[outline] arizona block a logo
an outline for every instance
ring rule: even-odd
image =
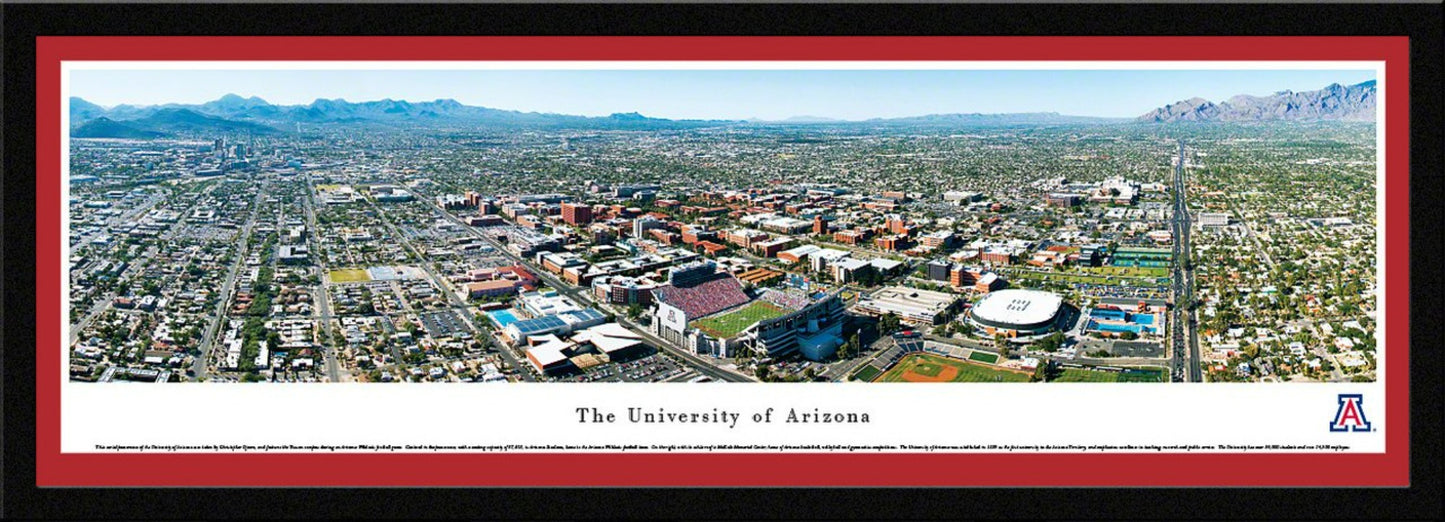
[[[1371,423],[1366,419],[1362,404],[1362,394],[1339,394],[1338,399],[1338,408],[1329,429],[1333,432],[1366,432],[1371,431]]]

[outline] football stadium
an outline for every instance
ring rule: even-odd
[[[1003,335],[1008,337],[1036,335],[1046,333],[1055,328],[1063,306],[1063,299],[1056,294],[1043,291],[1019,289],[1007,289],[989,293],[973,307],[969,314],[970,321],[987,335]]]
[[[652,327],[653,333],[666,340],[681,345],[685,345],[688,326],[692,321],[747,304],[751,300],[738,280],[730,274],[717,272],[715,263],[704,261],[670,268],[667,283],[653,290],[653,297],[656,304]]]
[[[795,353],[809,360],[820,361],[832,356],[842,344],[842,325],[844,317],[844,305],[835,294],[821,292],[809,293],[794,289],[786,290],[768,289],[746,305],[693,321],[687,337],[687,346],[694,353],[727,358],[742,353],[773,358],[784,357]]]

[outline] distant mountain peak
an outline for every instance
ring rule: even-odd
[[[77,138],[108,138],[131,139],[152,139],[167,136],[162,132],[143,129],[104,117],[99,117],[71,130],[71,136]]]
[[[1163,106],[1138,117],[1137,121],[1159,123],[1198,121],[1287,121],[1310,120],[1374,121],[1376,102],[1375,81],[1370,81],[1345,87],[1336,82],[1315,91],[1296,92],[1285,90],[1266,96],[1236,95],[1218,104],[1196,97]]]

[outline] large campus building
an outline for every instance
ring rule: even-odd
[[[1050,331],[1057,326],[1063,306],[1063,299],[1056,294],[1039,290],[1007,289],[988,294],[973,307],[969,314],[969,320],[987,335],[1001,335],[1008,337],[1036,335]]]
[[[658,287],[651,292],[656,305],[653,316],[652,327],[655,334],[669,342],[681,346],[686,344],[686,332],[690,321],[742,305],[750,300],[738,279],[728,273],[719,273],[713,261],[700,261],[669,269],[667,284]]]
[[[835,293],[818,293],[810,294],[796,290],[782,290],[770,289],[762,294],[759,299],[739,308],[690,322],[687,338],[687,347],[693,353],[718,357],[732,357],[741,353],[774,358],[786,356],[796,353],[809,360],[820,361],[831,357],[842,344],[842,328],[845,317],[845,306]]]
[[[845,307],[835,294],[820,293],[810,294],[795,290],[764,290],[756,301],[745,290],[737,278],[727,272],[718,272],[715,262],[703,261],[669,269],[667,284],[659,286],[651,292],[655,305],[651,330],[660,337],[695,354],[719,357],[731,357],[744,353],[770,357],[779,357],[796,353],[813,360],[821,360],[831,356],[842,343],[842,327]]]
[[[891,313],[898,316],[903,322],[918,325],[936,325],[958,308],[960,300],[958,295],[950,293],[930,291],[912,288],[895,286],[882,289],[857,305],[858,310],[872,316],[880,317]]]

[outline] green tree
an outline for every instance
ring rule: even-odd
[[[1062,332],[1055,332],[1038,342],[1037,346],[1044,351],[1051,353],[1055,352],[1062,346],[1064,339]]]
[[[997,335],[994,340],[995,348],[1001,359],[1007,359],[1011,352],[1011,344],[1001,335]]]
[[[854,335],[850,336],[846,342],[841,346],[838,352],[839,359],[847,359],[857,355],[860,351],[860,341],[856,332]]]
[[[881,335],[889,335],[898,331],[901,327],[901,323],[900,318],[894,313],[890,312],[880,317],[878,327]]]

